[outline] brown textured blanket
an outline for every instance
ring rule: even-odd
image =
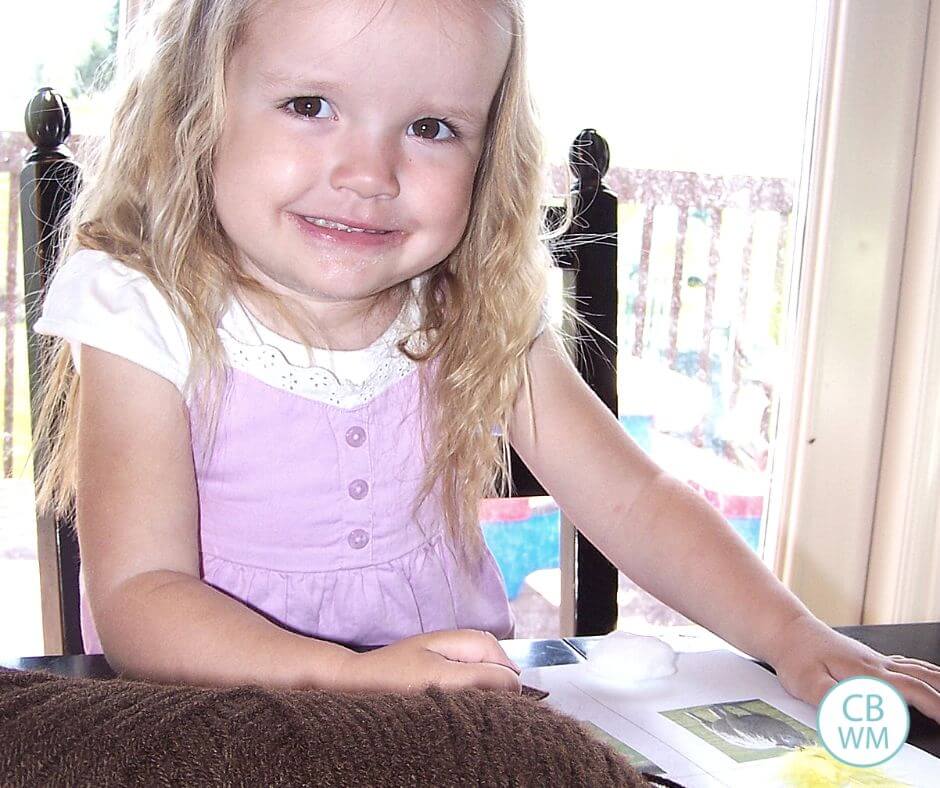
[[[401,786],[641,786],[649,784],[610,748],[591,737],[579,723],[534,700],[504,692],[473,690],[447,692],[432,688],[419,695],[325,693],[321,691],[274,691],[249,686],[226,689],[166,686],[119,679],[107,680],[64,678],[40,672],[19,672],[0,669],[0,784],[5,786],[216,785]]]

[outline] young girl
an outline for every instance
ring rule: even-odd
[[[785,589],[706,502],[650,462],[580,379],[555,334],[540,317],[550,256],[540,236],[541,147],[525,82],[521,0],[169,0],[156,22],[152,56],[129,85],[99,165],[87,181],[72,216],[70,254],[51,283],[37,331],[58,337],[43,417],[50,444],[42,499],[61,509],[76,504],[85,593],[83,628],[88,651],[102,647],[117,671],[156,680],[415,692],[428,685],[520,688],[516,670],[496,640],[513,636],[513,621],[498,569],[482,541],[475,511],[510,443],[576,524],[616,565],[663,601],[774,667],[790,693],[815,703],[836,680],[862,673],[888,679],[924,712],[940,719],[940,670],[923,662],[885,657],[830,630]],[[348,645],[382,646],[360,655]]]

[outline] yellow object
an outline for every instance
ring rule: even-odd
[[[781,777],[784,785],[796,788],[854,788],[858,786],[877,786],[881,788],[908,788],[908,784],[900,782],[886,776],[875,767],[857,767],[840,762],[832,756],[821,745],[796,750],[781,758]]]

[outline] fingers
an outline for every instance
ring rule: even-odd
[[[495,637],[491,633],[472,630],[444,630],[410,637],[371,651],[354,654],[355,668],[347,670],[349,683],[354,690],[389,690],[412,694],[421,692],[431,685],[449,689],[476,688],[507,690],[521,694],[521,683],[517,674],[519,670],[503,651]]]
[[[458,686],[465,687],[474,687],[484,689],[503,690],[521,693],[521,682],[513,669],[501,665],[486,663],[473,664],[469,663],[463,663],[452,666],[458,671]]]
[[[933,686],[940,689],[940,667],[924,660],[897,655],[893,655],[888,658],[893,663],[908,666],[917,666],[926,670],[925,674],[912,673]],[[888,664],[889,669],[895,669],[894,664]],[[905,672],[912,672],[905,669]]]
[[[504,667],[518,674],[520,670],[505,653],[492,633],[475,630],[454,630],[428,634],[424,647],[448,659],[466,663],[490,663]]]
[[[909,703],[934,720],[940,722],[940,695],[934,683],[938,681],[936,668],[930,669],[921,665],[892,662],[887,666],[881,677],[897,688]]]

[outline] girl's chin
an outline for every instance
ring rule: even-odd
[[[280,289],[283,293],[293,296],[301,301],[316,304],[333,304],[372,301],[389,294],[403,283],[395,279],[388,279],[333,272],[321,272],[317,279],[295,284],[293,287]]]

